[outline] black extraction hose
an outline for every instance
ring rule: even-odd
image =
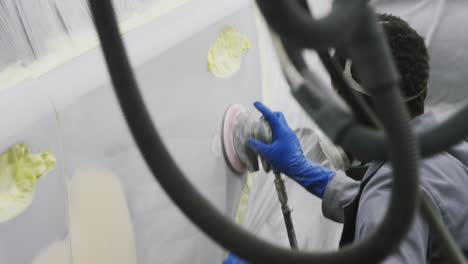
[[[443,222],[432,201],[425,192],[421,191],[420,193],[421,197],[421,203],[420,207],[422,215],[428,224],[435,238],[435,244],[440,247],[443,253],[450,263],[463,264],[468,264],[464,254],[450,233],[450,232]],[[366,113],[373,122],[375,124],[377,124],[376,118],[373,112],[363,99],[363,98],[356,95],[349,86],[343,75],[343,70],[340,65],[335,62],[328,52],[319,52],[319,56],[334,83],[342,92],[347,93],[348,103],[353,104],[357,107],[360,107],[360,111]],[[299,51],[290,51],[291,53]]]
[[[428,157],[445,150],[452,146],[465,140],[468,133],[468,103],[449,118],[440,123],[418,133],[415,136],[419,142],[418,147],[422,157]],[[337,143],[341,144],[345,150],[349,151],[356,155],[360,160],[370,160],[381,161],[388,160],[388,155],[386,141],[383,133],[370,127],[364,126],[358,123],[353,123],[346,135]],[[341,71],[339,66],[334,63],[328,52],[318,52],[320,58],[336,85],[340,86],[340,90],[346,93],[353,93],[346,82]],[[302,72],[305,68],[306,63],[302,57],[302,49],[283,41],[288,55],[299,72]],[[348,103],[352,103],[361,108],[361,110],[367,114],[374,124],[381,124],[372,113],[373,111],[369,108],[363,100],[354,94],[350,94]]]
[[[361,33],[358,16],[364,15],[363,4],[368,2],[364,0],[358,1],[335,1],[334,7],[331,14],[325,18],[316,21],[310,16],[309,9],[300,1],[277,0],[274,4],[267,0],[256,0],[269,25],[280,35],[283,40],[287,39],[287,55],[293,54],[293,62],[301,62],[297,68],[298,72],[303,72],[302,61],[298,57],[304,48],[313,48],[319,50],[322,61],[332,75],[332,69],[323,56],[323,52],[331,47],[342,46],[357,34]],[[468,102],[463,108],[444,121],[432,127],[419,132],[416,136],[418,143],[419,151],[423,157],[427,157],[447,149],[452,146],[465,140],[468,134]],[[388,160],[388,155],[386,141],[383,133],[355,122],[344,137],[338,142],[345,150],[353,153],[361,160]]]
[[[421,201],[420,208],[422,215],[428,224],[435,238],[434,243],[439,246],[443,253],[450,263],[459,264],[468,264],[464,254],[460,249],[456,242],[443,222],[432,201],[425,192],[421,191],[420,193],[421,197]],[[326,69],[330,72],[330,76],[334,81],[335,85],[338,85],[343,92],[351,93],[351,90],[343,76],[341,67],[334,62],[330,55],[326,52],[319,52],[319,56]],[[367,105],[363,100],[359,100],[359,97],[354,97],[350,94],[348,94],[348,98],[354,101],[349,102],[358,106],[362,107],[361,110],[370,115],[371,119],[375,119],[370,108],[365,109]]]
[[[446,120],[417,134],[416,137],[420,143],[419,146],[420,152],[423,157],[428,157],[445,150],[454,145],[463,141],[468,133],[468,108],[468,103],[463,108]],[[348,133],[342,140],[341,144],[345,150],[349,150],[356,154],[358,158],[365,160],[385,160],[389,157],[385,151],[387,145],[383,135],[370,128],[362,126],[358,124],[354,124],[349,129]]]
[[[286,39],[295,41],[295,45],[302,47],[320,50],[324,50],[341,42],[346,38],[347,34],[343,29],[345,28],[348,30],[356,25],[356,17],[360,15],[362,11],[362,7],[366,5],[369,0],[340,0],[334,1],[333,9],[329,15],[320,19],[313,19],[302,3],[296,0],[275,0],[274,2],[269,0],[256,0],[257,3],[263,15],[266,19],[269,25],[273,26],[278,33]]]
[[[432,201],[425,192],[420,191],[421,199],[420,209],[423,216],[430,228],[435,238],[436,245],[439,246],[443,253],[450,263],[459,264],[468,264],[464,254],[460,249],[456,242],[443,222]],[[335,62],[328,52],[319,52],[319,56],[322,62],[329,73],[331,78],[342,92],[347,93],[348,103],[353,104],[357,107],[360,107],[360,110],[368,115],[375,125],[377,123],[376,118],[373,112],[362,97],[355,96],[352,90],[349,86],[343,75],[343,70],[340,65]],[[299,51],[290,51],[294,53]]]
[[[363,97],[354,92],[347,82],[343,75],[343,70],[341,66],[335,61],[327,51],[318,52],[319,57],[329,74],[336,88],[342,92],[346,96],[348,104],[359,108],[359,112],[360,111],[367,116],[372,123],[377,127],[381,127],[380,122],[373,111],[370,107],[365,101]]]
[[[102,48],[111,77],[114,89],[129,128],[138,147],[154,176],[172,200],[188,218],[209,236],[222,246],[243,258],[256,263],[303,263],[316,264],[366,263],[373,264],[379,262],[395,249],[409,227],[417,200],[417,175],[416,164],[417,156],[407,121],[409,121],[397,89],[386,89],[385,96],[377,97],[376,102],[382,105],[380,114],[387,118],[382,118],[389,132],[388,137],[392,142],[401,142],[401,144],[390,144],[391,156],[395,166],[394,171],[396,176],[393,185],[393,194],[389,210],[383,222],[374,233],[362,241],[344,248],[337,253],[309,253],[293,251],[278,247],[257,238],[239,227],[215,209],[191,184],[185,177],[168,152],[153,124],[140,93],[124,48],[110,0],[89,0],[92,16],[101,42]],[[390,103],[390,107],[383,107]]]
[[[462,252],[448,229],[443,222],[436,208],[435,208],[431,199],[427,194],[421,191],[421,213],[425,219],[429,226],[435,238],[434,242],[441,250],[445,257],[449,260],[447,263],[458,264],[467,264],[468,262],[465,257],[464,253]]]
[[[420,133],[420,140],[423,144],[419,145],[422,153],[426,156],[436,153],[449,147],[461,141],[468,133],[468,125],[464,125],[464,120],[467,120],[468,114],[468,104],[459,112],[443,123],[430,129]],[[436,243],[440,247],[450,263],[459,263],[463,264],[468,263],[463,253],[458,246],[439,216],[430,199],[424,192],[421,192],[422,198],[421,210],[422,214],[428,223],[436,239]],[[378,135],[375,130],[371,130],[358,124],[354,123],[347,132],[344,138],[344,145],[352,149],[357,150],[365,155],[364,159],[382,160],[387,158],[387,152],[383,151],[387,146],[385,143],[383,134]],[[333,62],[328,52],[319,51],[319,55],[335,84],[339,86],[344,92],[352,92],[347,82],[343,77],[343,70],[337,64]],[[307,72],[303,64],[296,62],[301,60],[297,58],[298,54],[302,54],[302,48],[298,48],[293,46],[285,47],[286,51],[298,72]],[[374,113],[368,108],[366,108],[367,104],[360,98],[349,94],[348,98],[352,100],[355,106],[361,107],[360,110],[368,114],[376,125]],[[295,92],[296,89],[292,86],[293,94],[305,95],[309,98],[314,98],[314,93],[307,93],[307,89],[298,89],[301,93]],[[385,102],[384,94],[379,93],[379,97],[373,99],[379,108],[379,101]],[[310,102],[302,102],[301,97],[296,97],[301,104],[306,110],[311,107]],[[387,113],[385,108],[380,107],[380,116],[385,117],[389,115],[391,111]],[[392,158],[394,164],[402,157]],[[388,120],[389,124],[400,121],[394,120]],[[395,193],[396,194],[395,190],[392,190],[392,200]],[[309,11],[306,5],[304,10]],[[404,202],[400,200],[394,203]],[[448,131],[448,135],[443,133]],[[418,156],[413,154],[412,157]],[[398,108],[404,108],[404,106]]]

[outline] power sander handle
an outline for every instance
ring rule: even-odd
[[[284,219],[289,241],[290,245],[292,249],[298,249],[297,241],[291,214],[292,211],[288,205],[288,199],[286,190],[285,185],[280,172],[273,170],[275,177],[274,181],[277,193],[281,207]],[[264,118],[254,123],[253,133],[255,138],[267,144],[271,143],[273,138],[272,134],[272,130],[270,124]],[[263,168],[267,173],[272,169],[271,165],[267,160],[260,156]]]
[[[290,245],[292,249],[298,249],[298,246],[294,228],[292,220],[291,215],[292,210],[289,207],[287,202],[288,202],[287,192],[286,191],[284,181],[281,176],[281,173],[274,171],[275,176],[275,180],[274,181],[276,189],[281,206],[282,211],[285,223],[289,241]]]

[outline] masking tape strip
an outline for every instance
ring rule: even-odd
[[[249,199],[252,182],[252,178],[255,174],[253,173],[248,172],[245,178],[244,184],[241,193],[240,199],[235,216],[235,223],[239,225],[242,225],[248,205],[248,199]]]
[[[259,58],[261,74],[261,78],[262,100],[265,105],[268,106],[270,105],[270,96],[267,83],[268,77],[266,68],[266,64],[265,39],[264,40],[265,33],[262,27],[262,19],[259,8],[254,0],[252,0],[253,14],[255,18],[255,22],[257,31],[257,39],[259,54]],[[248,206],[248,202],[253,181],[253,178],[256,174],[248,172],[242,189],[241,194],[238,205],[235,215],[235,224],[242,226]],[[226,251],[225,258],[228,256],[229,252],[230,251]]]
[[[252,5],[254,10],[254,14],[257,31],[257,39],[258,43],[259,57],[261,72],[262,99],[262,100],[267,107],[270,103],[270,100],[267,82],[266,60],[265,45],[265,40],[263,36],[262,20],[260,12],[254,0],[252,0]],[[242,225],[248,206],[248,202],[251,188],[253,180],[252,177],[254,177],[256,173],[251,173],[247,173],[243,188],[242,189],[240,198],[235,216],[235,221],[237,225]]]
[[[252,0],[254,11],[255,20],[257,31],[257,36],[259,55],[261,75],[262,95],[262,100],[265,105],[269,107],[271,102],[270,101],[270,95],[268,87],[268,76],[266,66],[267,65],[266,60],[267,57],[265,47],[266,47],[265,38],[268,33],[264,31],[264,27],[262,27],[264,22],[262,16],[258,7],[255,1],[256,0]]]
[[[62,169],[62,175],[64,178],[64,185],[66,191],[67,211],[67,222],[69,231],[68,236],[68,246],[70,254],[69,259],[69,263],[73,263],[73,250],[72,245],[71,222],[71,207],[70,190],[69,179],[66,173],[65,162],[64,152],[63,147],[63,140],[62,127],[58,110],[54,102],[49,98],[50,102],[54,108],[57,125],[57,129],[59,144],[59,150],[60,148],[59,154],[60,160],[59,158],[60,165]]]

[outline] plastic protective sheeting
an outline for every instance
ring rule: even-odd
[[[60,1],[50,0],[27,1],[23,0],[3,0],[0,5],[0,49],[4,52],[0,53],[0,91],[13,86],[26,79],[36,78],[91,49],[99,44],[96,36],[91,18],[87,0]],[[186,3],[191,0],[114,0],[113,2],[123,33],[145,24],[167,12]]]
[[[88,9],[88,4],[86,0],[75,0],[71,1],[41,0],[34,1],[22,0],[3,0],[0,6],[0,30],[1,34],[0,43],[0,47],[9,51],[2,53],[7,57],[0,56],[0,71],[12,64],[19,62],[26,64],[39,60],[55,52],[59,49],[72,45],[76,45],[80,46],[84,33],[89,38],[89,33],[94,31],[89,10]],[[165,0],[114,0],[113,3],[119,20],[124,20],[136,12],[149,7],[151,4],[160,3]]]

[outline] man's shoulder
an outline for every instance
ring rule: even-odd
[[[451,194],[450,198],[459,199],[468,202],[468,194],[465,189],[468,189],[468,168],[463,160],[455,156],[448,151],[445,151],[424,159],[421,159],[419,163],[419,182],[420,188],[430,195],[436,201],[440,201],[440,203],[447,199],[447,194]],[[391,184],[394,176],[391,164],[389,161],[377,163],[373,165],[376,170],[371,174],[365,176],[369,178],[364,192],[374,192],[391,191]],[[468,153],[466,147],[464,153]]]
[[[448,179],[461,177],[466,178],[468,177],[468,168],[464,161],[457,158],[447,152],[442,152],[427,158],[421,159],[419,163],[419,175],[421,184],[425,183],[424,179],[435,177],[439,179]],[[375,167],[375,171],[366,173],[364,179],[368,178],[372,181],[377,178],[393,178],[393,170],[390,161],[379,162],[369,167],[370,170]]]
[[[433,176],[447,177],[454,173],[466,175],[468,164],[468,143],[464,141],[447,150],[419,160],[420,177],[435,175]],[[372,162],[364,178],[365,179],[369,177],[375,178],[376,177],[393,177],[392,164],[388,161],[383,162]]]

